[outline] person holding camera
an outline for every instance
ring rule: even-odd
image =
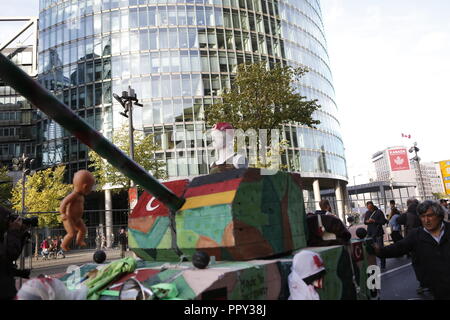
[[[27,226],[23,223],[22,218],[17,217],[13,220],[11,219],[12,215],[10,211],[0,205],[0,300],[11,300],[15,298],[17,291],[14,277],[18,275],[18,270],[16,270],[14,262],[18,259],[21,253],[25,239],[25,237]]]

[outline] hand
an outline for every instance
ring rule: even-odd
[[[373,242],[372,246],[374,250],[376,255],[378,255],[380,251],[381,247],[378,245],[380,244],[374,243]]]
[[[22,219],[23,218],[19,217],[9,224],[9,230],[16,230],[18,231],[22,230],[23,225],[22,223]]]
[[[368,223],[373,223],[376,221],[374,219],[370,218],[368,221]]]

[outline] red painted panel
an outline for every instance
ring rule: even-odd
[[[228,180],[223,182],[215,183],[196,187],[190,188],[186,191],[185,196],[184,196],[186,199],[191,197],[198,196],[206,195],[216,193],[234,190],[236,190],[239,186],[242,180],[241,178],[237,178],[237,179]]]
[[[159,201],[152,195],[146,192],[144,192],[139,199],[129,218],[131,219],[136,218],[150,216],[169,216],[169,209],[164,204]],[[182,197],[186,189],[189,182],[188,178],[183,180],[177,180],[163,183],[164,185],[179,197]]]

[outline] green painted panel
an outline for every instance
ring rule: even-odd
[[[289,182],[288,209],[288,214],[290,222],[290,226],[293,239],[293,244],[294,248],[301,248],[306,246],[307,235],[306,216],[304,206],[303,195],[301,189],[294,182],[292,177],[290,177]]]
[[[130,229],[128,233],[132,235],[132,242],[130,243],[130,247],[139,248],[155,248],[159,245],[161,240],[168,229],[170,222],[168,217],[158,217],[155,222],[151,229],[148,233],[144,233],[138,230]]]
[[[262,195],[261,191],[263,186],[263,179],[253,182],[243,182],[240,184],[235,197],[232,204],[233,208],[233,219],[238,220],[244,223],[258,228],[259,226],[264,225],[268,223],[267,216],[265,215],[261,215],[261,207]]]
[[[278,174],[273,178],[265,178],[264,180],[262,192],[262,204],[261,202],[262,214],[267,215],[268,224],[260,226],[264,236],[264,237],[270,244],[274,252],[280,253],[285,251],[283,239],[284,233],[282,222],[281,203],[282,196],[278,196],[277,187],[281,185],[278,180],[281,180]],[[277,185],[273,183],[277,181]]]
[[[176,218],[177,232],[177,241],[180,248],[195,248],[196,243],[201,236],[207,237],[213,240],[218,244],[221,243],[226,226],[232,221],[231,208],[229,204],[218,205],[198,208],[185,210],[177,214]]]
[[[265,266],[258,266],[238,271],[238,281],[230,294],[230,300],[255,300],[266,299],[267,293],[267,286],[265,274],[266,273]]]
[[[282,171],[278,171],[275,175],[272,175],[264,176],[265,180],[268,180],[273,185],[274,191],[274,197],[278,199],[282,199],[284,196],[287,190],[288,184],[288,180],[291,176],[287,173]]]

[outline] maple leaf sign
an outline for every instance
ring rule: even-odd
[[[395,164],[399,166],[403,164],[404,163],[404,159],[399,156],[397,156],[394,160]]]

